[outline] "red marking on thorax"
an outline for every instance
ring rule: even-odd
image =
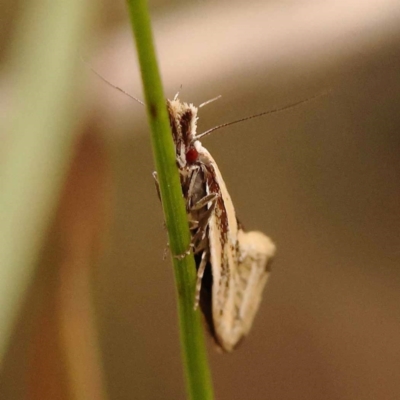
[[[197,150],[193,147],[191,147],[186,153],[186,159],[188,163],[195,163],[193,162],[197,161],[199,155]]]

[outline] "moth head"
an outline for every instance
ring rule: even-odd
[[[196,139],[197,119],[197,108],[191,104],[181,102],[176,96],[173,100],[167,100],[167,106],[170,122],[173,138],[175,144],[177,160],[180,166],[184,166],[187,163],[192,163],[197,160],[198,154],[194,146],[194,143]]]

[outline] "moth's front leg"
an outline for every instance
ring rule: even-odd
[[[204,171],[201,165],[197,165],[192,171],[188,178],[187,193],[186,197],[188,216],[189,214],[189,225],[191,230],[192,236],[191,242],[195,252],[198,253],[201,249],[200,244],[204,241],[208,225],[215,208],[218,196],[216,193],[207,193]]]
[[[155,184],[157,195],[161,203],[161,196],[158,178],[157,172],[155,170],[152,174]],[[167,244],[163,252],[163,261],[165,261],[166,260],[169,248],[169,242],[167,242]],[[166,224],[164,220],[163,225],[163,227],[166,231]]]
[[[159,199],[161,202],[161,196],[159,184],[157,172],[155,170],[152,174],[154,180],[157,193]]]
[[[155,170],[152,174],[152,175],[154,179],[156,189],[159,200],[161,201],[161,194],[160,189],[157,172]],[[182,254],[174,256],[174,257],[178,259],[182,259],[188,255],[189,255],[192,248],[193,248],[192,241],[191,239],[191,242],[187,251],[186,251]],[[194,226],[197,227],[198,225],[198,221],[191,221],[189,219],[189,227],[191,230],[194,229]],[[190,215],[190,211],[188,211],[189,207],[190,197],[186,195],[186,204],[185,204],[188,215],[189,216]],[[165,250],[164,249],[164,254],[163,258],[165,259],[166,256],[166,252],[169,247],[169,243],[167,243],[167,246]],[[166,229],[166,225],[164,221],[163,225],[164,229]],[[195,223],[191,225],[191,222]]]
[[[192,249],[196,253],[204,249],[204,243],[207,227],[212,214],[215,208],[216,202],[218,195],[214,193],[203,195],[203,186],[204,182],[199,174],[201,171],[200,166],[192,169],[191,173],[184,178],[182,178],[183,183],[187,188],[185,197],[187,214],[188,214],[189,226],[191,233],[191,241],[188,249],[182,254],[174,256],[175,258],[182,259],[188,255],[189,255]],[[155,183],[157,194],[161,202],[161,197],[157,172],[153,172],[153,176]]]
[[[197,269],[197,274],[196,285],[195,294],[194,311],[198,308],[200,300],[201,289],[202,281],[205,269],[209,260],[210,256],[209,248],[205,248],[202,254],[199,265]]]
[[[206,196],[193,206],[193,211],[200,217],[195,222],[195,226],[191,242],[193,244],[194,252],[196,253],[202,249],[200,246],[206,237],[207,232],[207,228],[209,224],[210,220],[215,208],[218,196],[215,194]],[[201,214],[197,211],[208,204],[211,203],[207,209]]]

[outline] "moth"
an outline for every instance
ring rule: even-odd
[[[197,108],[192,104],[181,102],[177,94],[173,100],[167,100],[167,106],[176,153],[176,160],[179,171],[183,195],[186,201],[186,208],[191,235],[191,245],[196,259],[197,277],[195,299],[195,309],[200,305],[212,335],[218,347],[227,352],[231,352],[249,332],[259,307],[263,291],[269,276],[271,263],[276,251],[276,247],[269,237],[258,231],[246,232],[238,221],[232,201],[216,162],[208,151],[201,144],[200,139],[218,129],[264,115],[284,111],[326,94],[325,92],[294,103],[214,127],[197,135]],[[107,80],[89,66],[92,71],[106,83],[142,105],[143,102]],[[202,104],[199,108],[215,100],[215,98]],[[157,188],[158,189],[157,175],[154,173]]]
[[[238,221],[232,201],[217,164],[207,149],[203,147],[199,139],[207,135],[212,131],[227,124],[221,125],[201,134],[196,133],[198,107],[182,102],[176,97],[172,100],[167,100],[167,106],[176,153],[176,159],[191,232],[191,245],[196,259],[197,277],[195,299],[195,308],[200,305],[212,335],[218,347],[227,352],[231,352],[249,332],[260,304],[262,293],[269,276],[271,263],[276,251],[275,246],[269,237],[258,231],[246,232]]]

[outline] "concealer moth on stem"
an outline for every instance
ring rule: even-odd
[[[176,161],[180,176],[182,191],[186,204],[186,209],[191,235],[191,248],[194,252],[197,271],[197,278],[194,305],[195,309],[200,305],[210,331],[218,348],[227,352],[231,352],[250,331],[262,297],[262,293],[269,277],[270,267],[276,251],[276,247],[269,237],[258,231],[246,232],[238,221],[233,204],[217,164],[207,149],[203,147],[199,139],[204,137],[218,129],[261,116],[275,113],[290,109],[326,94],[325,92],[282,107],[273,109],[214,127],[197,135],[197,106],[179,101],[177,94],[173,100],[167,100],[167,108],[175,147]],[[143,102],[108,81],[89,66],[96,75],[108,84],[137,102],[143,105]],[[200,105],[199,108],[219,98],[219,96]],[[156,172],[154,172],[158,195],[160,199]]]
[[[194,308],[200,305],[211,333],[218,347],[224,351],[232,351],[249,332],[260,303],[263,290],[269,275],[271,262],[275,253],[275,246],[267,236],[257,231],[245,232],[236,217],[235,210],[220,171],[213,157],[202,145],[199,139],[217,128],[213,128],[202,134],[197,135],[197,108],[191,104],[181,102],[176,95],[173,100],[167,100],[167,106],[176,153],[176,159],[181,181],[182,193],[185,199],[189,225],[191,233],[191,247],[195,255],[197,274],[196,292],[194,296]],[[219,127],[230,125],[224,124]]]

